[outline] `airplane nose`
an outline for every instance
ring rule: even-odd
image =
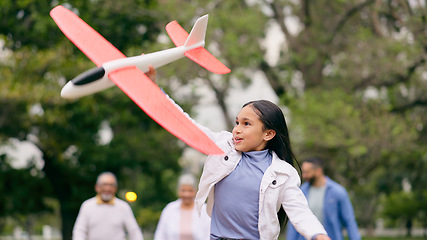
[[[62,89],[61,92],[61,97],[67,99],[73,99],[75,98],[74,94],[75,96],[73,89],[74,91],[75,86],[74,85],[70,80]]]

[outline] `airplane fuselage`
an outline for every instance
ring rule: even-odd
[[[108,77],[109,73],[128,67],[135,66],[145,73],[149,70],[150,65],[157,69],[158,68],[167,64],[175,61],[185,56],[184,53],[189,50],[204,46],[204,41],[199,43],[191,45],[190,47],[185,46],[181,46],[156,52],[142,55],[114,60],[105,63],[100,67],[93,68],[79,75],[65,85],[61,92],[61,97],[69,99],[73,99],[78,98],[102,91],[116,85]]]

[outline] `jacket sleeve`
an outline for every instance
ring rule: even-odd
[[[320,234],[327,234],[324,228],[317,218],[308,207],[308,203],[302,191],[299,187],[300,181],[297,171],[293,169],[290,174],[285,187],[283,194],[283,198],[282,205],[285,211],[288,216],[290,221],[297,231],[307,239],[312,239],[315,235]]]
[[[346,227],[349,239],[352,240],[360,240],[361,238],[358,228],[357,223],[355,219],[354,212],[352,205],[346,190],[344,188],[340,200],[340,217],[343,224]]]

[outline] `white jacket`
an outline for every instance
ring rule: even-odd
[[[260,239],[267,240],[277,239],[280,232],[280,228],[277,216],[277,212],[283,207],[293,225],[306,239],[311,239],[317,234],[326,234],[325,230],[321,224],[309,208],[306,198],[299,187],[300,183],[300,178],[295,168],[286,162],[282,160],[273,152],[272,164],[267,169],[261,181],[259,200],[259,218],[258,227],[260,235]],[[228,132],[223,132],[215,133],[206,128],[201,127],[204,132],[225,152],[225,155],[211,155],[207,157],[199,184],[199,188],[195,201],[199,214],[203,205],[208,197],[207,208],[208,214],[211,216],[214,200],[214,188],[215,184],[228,175],[234,170],[241,158],[241,152],[235,150],[234,144],[232,140],[232,133]]]
[[[154,240],[180,240],[181,205],[182,201],[183,200],[179,199],[168,204],[163,210],[156,229],[154,237]],[[199,217],[199,215],[195,207],[193,209],[192,220],[193,240],[210,240],[210,218],[206,212],[206,207],[205,203],[202,207],[204,211]]]

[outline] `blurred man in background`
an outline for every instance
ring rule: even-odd
[[[343,228],[347,229],[347,234],[350,240],[360,240],[361,238],[355,218],[352,204],[344,187],[332,180],[324,174],[324,168],[323,161],[319,158],[313,157],[306,160],[302,163],[302,176],[305,182],[301,187],[308,201],[310,208],[323,225],[331,239],[336,240],[344,240]],[[300,240],[304,239],[289,222],[286,240]]]
[[[117,186],[117,180],[114,174],[110,172],[104,172],[99,175],[95,186],[96,196],[83,202],[73,229],[73,240],[128,240],[143,240],[143,236],[134,216],[131,208],[128,203],[120,199],[116,198]]]

